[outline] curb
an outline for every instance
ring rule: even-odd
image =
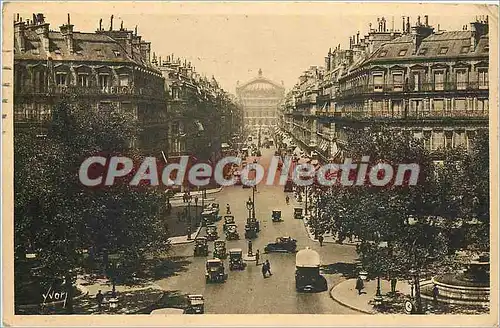
[[[187,235],[181,236],[177,236],[180,237],[186,237],[186,240],[184,241],[172,242],[171,240],[170,243],[172,245],[180,245],[193,243],[195,239],[196,239],[200,232],[202,228],[201,224],[193,235],[192,233],[192,237],[191,240],[187,240]],[[176,238],[178,237],[174,237],[172,238]],[[194,234],[194,238],[193,236]]]
[[[375,312],[371,312],[357,308],[339,300],[333,296],[334,289],[341,284],[345,282],[345,281],[332,287],[329,292],[329,295],[332,300],[343,306],[351,309],[355,311],[359,312],[363,314],[373,315],[377,313]]]
[[[188,203],[186,203],[182,202],[182,199],[177,199],[179,200],[175,200],[171,201],[172,208],[177,207],[188,207]],[[205,198],[204,202],[211,202],[216,200],[216,198],[212,197],[210,198]],[[191,205],[194,206],[196,205],[192,202]],[[198,206],[201,206],[201,203],[199,203],[200,205]]]
[[[305,216],[302,220],[304,224],[304,227],[308,236],[310,240],[318,243],[319,245],[319,241],[315,239],[313,234],[310,231],[308,227],[308,221]],[[323,244],[332,244],[350,246],[357,246],[358,244],[354,242],[345,242],[339,243],[334,240],[325,240],[324,239]]]
[[[209,189],[205,192],[208,196],[208,194],[212,194],[217,193],[223,190],[223,189],[222,185],[221,187],[213,189]],[[178,199],[182,200],[182,195],[178,195],[180,196],[175,196],[171,197],[171,200],[176,200]],[[191,192],[192,196],[199,195],[203,194],[202,193],[201,191],[197,191],[195,192]]]

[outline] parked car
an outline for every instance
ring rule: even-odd
[[[235,222],[235,217],[232,215],[226,215],[225,217],[224,215],[224,220],[223,231],[226,231],[228,226],[228,225],[236,223]]]
[[[230,224],[227,226],[226,233],[226,240],[239,240],[240,238],[239,234],[237,230],[237,225],[235,224]]]
[[[292,253],[296,251],[296,240],[288,236],[284,236],[286,237],[278,237],[274,243],[270,243],[264,248],[264,252],[266,253],[275,252],[290,252]]]
[[[224,259],[227,258],[226,245],[225,241],[223,240],[216,240],[214,243],[214,249],[213,254],[214,258]]]
[[[208,225],[207,228],[206,233],[206,237],[208,241],[213,241],[217,240],[219,236],[218,237],[217,226],[215,225]]]
[[[303,209],[298,207],[294,208],[294,218],[297,219],[302,219],[303,217]]]
[[[283,221],[281,217],[281,211],[279,210],[273,210],[272,215],[272,221],[275,222],[279,222]]]

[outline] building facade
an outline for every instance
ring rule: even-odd
[[[284,96],[284,87],[266,78],[262,74],[260,69],[257,77],[243,84],[237,86],[236,91],[237,96],[243,108],[244,121],[244,125],[247,130],[251,130],[268,129],[274,127],[278,124],[278,108]]]
[[[66,95],[74,95],[84,99],[94,108],[105,111],[109,111],[115,109],[132,113],[143,131],[138,138],[140,148],[148,152],[156,153],[166,147],[167,119],[164,92],[164,80],[161,74],[150,62],[151,44],[142,40],[136,31],[130,31],[123,28],[123,21],[119,30],[113,29],[113,16],[111,16],[109,30],[103,28],[101,19],[98,29],[93,33],[76,32],[71,23],[69,13],[67,23],[60,26],[58,31],[52,31],[43,14],[33,14],[33,19],[24,21],[18,15],[14,23],[14,120],[15,128],[30,126],[39,126],[42,132],[50,121],[53,107]]]
[[[487,18],[473,22],[459,31],[437,31],[429,25],[427,15],[423,22],[418,18],[413,27],[409,18],[404,19],[401,31],[387,30],[385,18],[378,19],[378,29],[373,29],[361,40],[358,35],[351,37],[349,49],[341,50],[339,46],[325,58],[324,74],[311,75],[309,84],[319,85],[311,91],[298,85],[289,93],[285,108],[284,123],[289,133],[312,152],[316,152],[326,159],[339,159],[346,146],[346,131],[383,123],[393,127],[411,130],[415,137],[422,139],[425,147],[437,155],[441,149],[453,147],[469,148],[477,130],[488,128],[489,103],[488,70],[489,59]],[[305,134],[295,127],[305,120],[304,115],[311,124],[304,126]],[[309,101],[303,108],[297,100],[306,97],[317,101]]]

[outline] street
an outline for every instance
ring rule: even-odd
[[[338,263],[352,263],[356,257],[355,247],[332,244],[326,244],[322,247],[308,238],[303,221],[293,218],[293,201],[287,206],[282,186],[266,186],[260,184],[255,195],[256,217],[260,220],[261,228],[258,238],[252,241],[254,253],[258,248],[261,254],[260,263],[268,259],[271,264],[272,277],[264,279],[261,273],[261,266],[256,266],[255,262],[249,262],[245,271],[228,271],[228,260],[225,260],[225,268],[229,275],[228,280],[221,284],[206,284],[204,276],[206,259],[212,258],[211,254],[207,257],[193,257],[194,244],[174,245],[172,253],[174,256],[187,257],[190,262],[186,271],[156,282],[165,290],[177,290],[183,293],[202,294],[205,298],[205,312],[211,314],[292,314],[296,313],[313,314],[355,314],[358,313],[337,303],[331,299],[328,292],[316,293],[297,293],[295,289],[295,254],[272,253],[264,255],[263,250],[267,243],[272,242],[279,236],[290,236],[297,240],[297,250],[309,247],[319,252],[323,265]],[[248,241],[244,239],[244,228],[248,214],[246,202],[252,194],[252,189],[239,186],[225,187],[222,192],[215,194],[216,200],[220,204],[221,214],[225,216],[226,204],[230,204],[241,240],[227,242],[227,248],[242,248],[245,255],[248,250]],[[274,149],[264,149],[259,161],[265,168],[274,153]],[[325,274],[329,289],[344,279],[338,274]],[[274,209],[281,210],[284,221],[279,223],[272,223],[271,214]],[[223,220],[217,223],[219,236],[224,239]],[[213,251],[213,241],[209,245],[209,251]],[[206,229],[202,229],[200,236],[204,235]],[[249,163],[254,158],[248,158]]]

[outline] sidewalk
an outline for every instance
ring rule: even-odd
[[[134,286],[116,285],[116,294],[118,302],[116,309],[111,309],[109,305],[109,299],[111,299],[112,285],[108,279],[93,279],[88,275],[77,277],[76,285],[80,289],[88,293],[86,296],[76,301],[74,306],[75,314],[125,314],[134,313],[155,303],[162,297],[164,292],[162,288],[154,283],[150,283]],[[104,297],[104,302],[100,311],[96,299],[96,295],[100,289]]]
[[[169,238],[170,243],[171,245],[175,245],[188,244],[194,242],[195,239],[199,234],[202,228],[203,227],[199,226],[196,231],[192,232],[191,239],[186,238],[189,237],[186,235],[182,236],[178,236]]]
[[[377,280],[364,281],[364,288],[361,295],[358,295],[358,291],[355,289],[356,279],[348,279],[333,287],[330,291],[331,298],[340,304],[359,312],[367,314],[375,314],[379,312],[373,307],[373,301],[376,293],[377,285]],[[411,291],[411,288],[407,282],[403,280],[398,280],[396,287],[396,292],[406,295],[410,295]],[[384,301],[390,302],[392,298],[386,294],[390,291],[390,282],[386,280],[381,279],[381,291]]]
[[[183,201],[182,197],[179,199],[172,199],[170,200],[170,204],[173,206],[188,206],[188,203]],[[206,205],[216,200],[214,197],[210,197],[212,198],[205,198],[204,200],[204,204]],[[201,197],[198,202],[198,205],[201,206],[202,200],[201,202]],[[191,202],[192,207],[193,206],[195,206],[195,203],[193,199]]]
[[[315,237],[314,233],[313,233],[311,228],[309,225],[309,221],[310,215],[304,215],[303,220],[304,226],[307,233],[310,239],[311,240],[319,243],[319,242]],[[325,244],[329,243],[340,244],[336,236],[329,233],[324,233],[326,234],[323,234],[324,239],[323,242]],[[292,196],[291,199],[291,204],[295,207],[299,207],[304,208],[305,204],[304,202],[298,202],[296,198]],[[346,245],[355,246],[359,243],[355,240],[351,241],[347,240],[342,242],[342,245]]]
[[[218,192],[222,191],[223,187],[221,185],[221,187],[213,189],[208,189],[204,192],[208,195],[209,194],[219,193]],[[179,199],[182,201],[184,193],[182,192],[180,192],[172,197],[170,201]],[[191,191],[190,194],[192,196],[201,196],[203,192],[204,191]]]

